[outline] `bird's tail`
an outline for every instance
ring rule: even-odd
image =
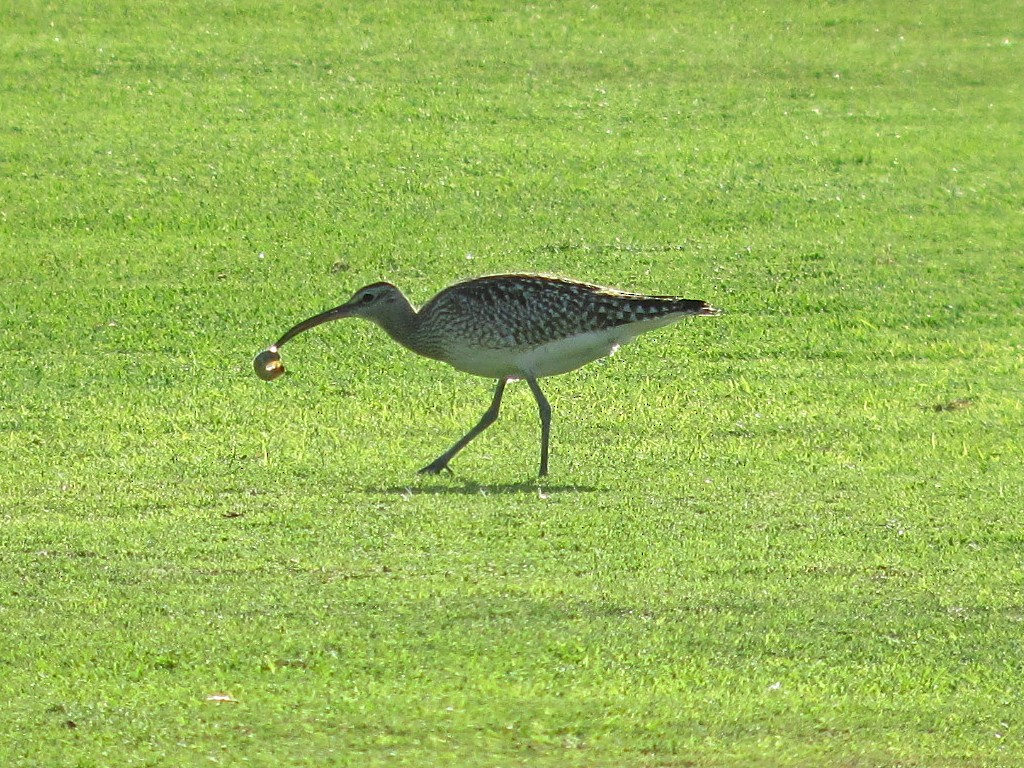
[[[723,311],[703,300],[677,299],[671,303],[671,312],[682,312],[688,314],[707,316],[719,315]]]

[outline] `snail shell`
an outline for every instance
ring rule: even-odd
[[[270,348],[258,354],[255,358],[253,363],[255,371],[258,377],[265,381],[270,381],[278,377],[284,373],[285,369],[280,356],[276,348]]]

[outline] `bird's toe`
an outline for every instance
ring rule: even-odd
[[[451,470],[446,462],[435,461],[430,464],[418,470],[418,474],[435,475],[441,474],[444,471],[451,473]]]

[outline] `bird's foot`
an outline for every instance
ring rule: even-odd
[[[449,474],[453,474],[446,460],[439,459],[418,470],[418,474],[437,475],[446,470]]]

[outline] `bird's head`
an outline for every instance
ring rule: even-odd
[[[360,289],[345,303],[302,321],[287,331],[274,346],[278,348],[296,335],[329,321],[352,317],[360,317],[374,322],[388,329],[398,324],[402,318],[413,311],[408,301],[398,288],[388,282],[377,282]]]

